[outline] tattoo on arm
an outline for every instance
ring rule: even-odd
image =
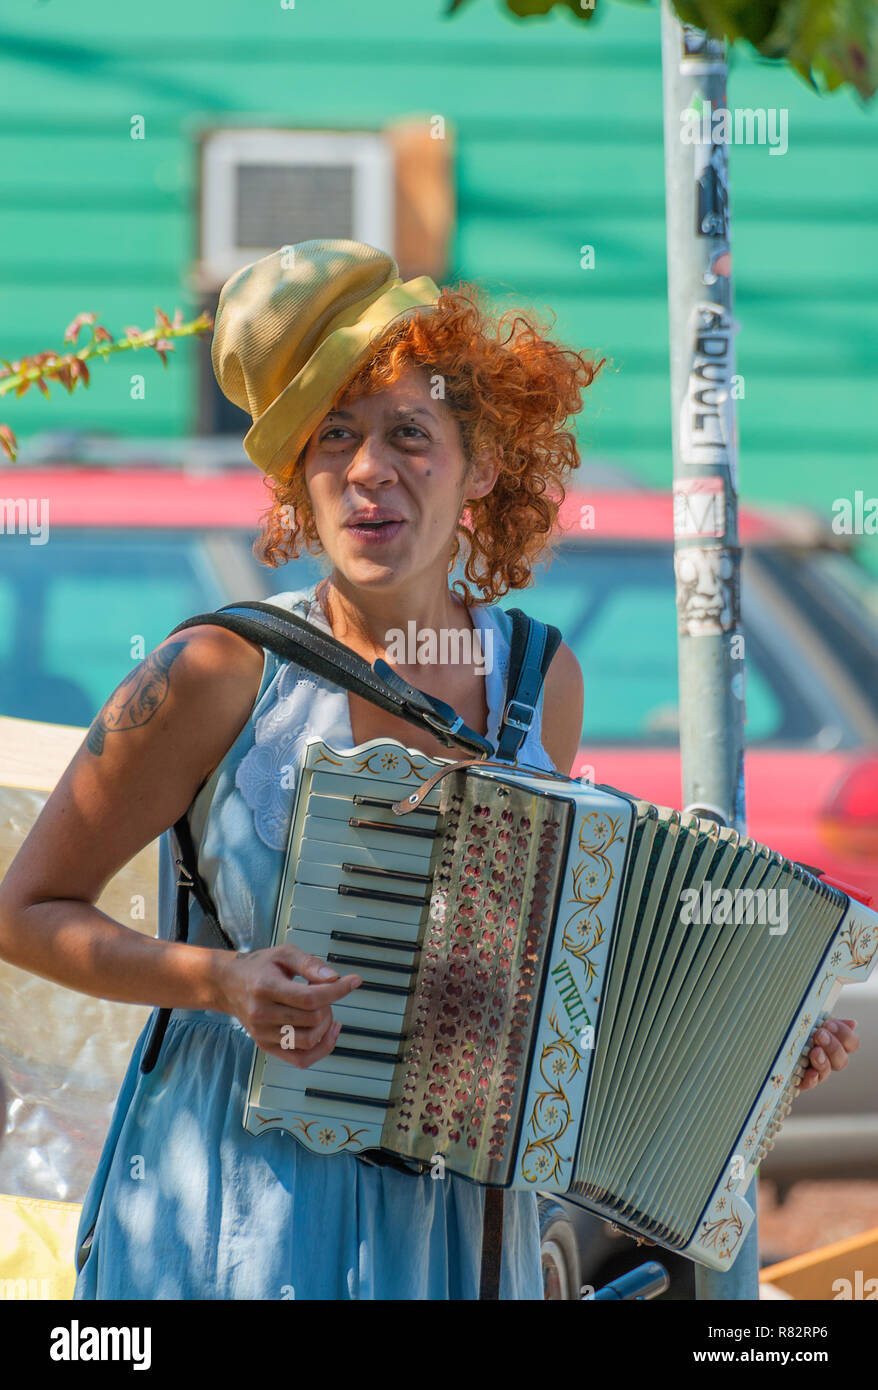
[[[121,731],[138,727],[149,721],[166,698],[169,684],[168,673],[171,666],[186,644],[183,640],[169,644],[146,656],[122,681],[110,697],[89,728],[86,740],[87,749],[98,757],[103,751],[106,734],[111,731]]]

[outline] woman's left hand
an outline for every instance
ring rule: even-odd
[[[810,1040],[809,1065],[798,1088],[798,1093],[810,1090],[829,1076],[831,1071],[842,1071],[847,1065],[849,1056],[859,1048],[860,1040],[854,1033],[855,1021],[851,1019],[844,1020],[828,1017],[822,1025],[815,1031]]]

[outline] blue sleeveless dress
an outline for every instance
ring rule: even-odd
[[[316,1156],[281,1131],[252,1136],[241,1126],[254,1042],[236,1018],[211,1011],[173,1011],[155,1070],[145,1075],[138,1070],[147,1030],[138,1039],[120,1091],[99,1164],[83,1203],[76,1250],[94,1226],[91,1249],[76,1282],[74,1299],[475,1299],[478,1295],[483,1189],[450,1173],[440,1180],[366,1164],[347,1154]],[[200,871],[211,892],[222,924],[241,950],[269,946],[291,808],[305,740],[317,735],[338,749],[353,747],[347,693],[265,649],[262,681],[250,718],[188,810]],[[505,1192],[501,1299],[543,1299],[536,1194]],[[486,650],[493,640],[493,667],[486,675],[489,739],[495,743],[507,678],[511,619],[500,607],[479,605],[470,609]],[[169,833],[162,834],[159,849],[159,932],[166,938],[174,931],[175,879]],[[315,596],[315,587],[271,596],[271,601],[331,631]],[[547,770],[555,767],[540,743],[542,698],[519,756]],[[190,897],[190,943],[217,945],[196,902]]]

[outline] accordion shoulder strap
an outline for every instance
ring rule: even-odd
[[[480,1268],[479,1299],[487,1301],[499,1300],[502,1262],[504,1200],[504,1189],[485,1187],[483,1202],[483,1229]]]
[[[193,894],[204,912],[205,918],[222,946],[233,951],[236,945],[221,926],[213,900],[198,870],[196,852],[186,813],[174,824],[173,830],[180,852],[175,861],[178,868],[175,922],[173,941],[185,943],[188,939],[189,921],[189,893]],[[140,1069],[143,1074],[151,1072],[156,1063],[172,1010],[168,1008],[159,1008],[156,1014],[141,1056]]]
[[[512,620],[509,673],[506,692],[506,703],[499,730],[496,756],[498,760],[510,760],[515,758],[535,716],[535,707],[548,669],[561,641],[561,632],[556,628],[529,617],[518,609],[507,610]]]
[[[294,614],[263,601],[242,601],[209,613],[193,616],[178,624],[173,633],[195,625],[212,624],[232,630],[254,642],[267,647],[286,660],[294,662],[419,727],[428,729],[445,746],[461,746],[471,753],[490,756],[494,750],[489,742],[465,724],[450,705],[410,685],[379,658],[371,667],[361,656],[332,636]]]

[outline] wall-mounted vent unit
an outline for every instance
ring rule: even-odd
[[[205,136],[202,148],[201,209],[199,281],[203,289],[219,288],[234,271],[282,246],[319,238],[347,238],[372,244],[394,255],[394,153],[388,140],[380,134],[357,132],[298,131],[224,129]]]

